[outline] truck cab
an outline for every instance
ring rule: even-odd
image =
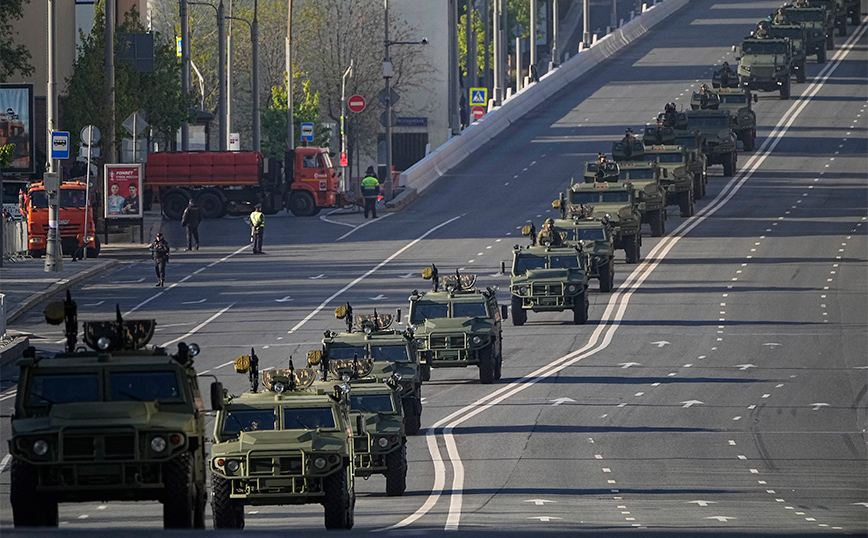
[[[95,232],[92,207],[86,203],[86,185],[80,181],[67,181],[60,184],[58,224],[63,254],[82,258],[83,249],[87,248],[87,258],[97,257],[100,251],[100,244]],[[21,215],[27,221],[28,233],[28,251],[32,257],[41,257],[46,253],[49,224],[49,201],[42,182],[31,184],[26,192],[23,203],[19,208]]]
[[[292,152],[287,153],[285,164],[286,181],[289,188],[285,203],[286,207],[296,216],[311,216],[317,214],[322,207],[330,207],[340,203],[338,174],[326,149],[319,147],[298,147]]]

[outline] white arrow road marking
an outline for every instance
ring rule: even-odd
[[[554,520],[559,520],[563,518],[551,516],[534,516],[532,517],[528,517],[528,519],[537,519],[542,522],[548,522]]]
[[[670,342],[666,341],[656,341],[658,342],[654,342],[650,343],[653,345],[657,345],[658,348],[661,348],[665,346],[670,344]]]
[[[275,299],[275,302],[279,302],[280,303],[285,302],[292,301],[292,300],[291,296],[286,296],[281,299]]]
[[[868,502],[860,502],[856,503],[851,503],[852,505],[861,506],[868,508]],[[4,459],[4,463],[6,461],[5,457]]]
[[[530,499],[532,500],[527,500],[523,502],[532,502],[536,505],[538,506],[542,506],[546,503],[553,503],[557,501],[555,501],[542,499]]]
[[[205,321],[191,330],[191,331],[182,336],[164,343],[160,347],[166,347],[182,340],[191,336],[197,332],[211,322],[233,307],[237,303],[233,303],[216,313]]]
[[[763,346],[774,347],[781,346],[783,345],[779,343],[769,342],[768,343],[764,343]]]
[[[0,473],[5,472],[6,468],[8,464],[11,459],[11,455],[10,454],[6,454],[0,462]]]
[[[319,274],[321,275],[310,277],[307,278],[314,280],[326,278],[324,274]]]
[[[642,364],[635,362],[627,362],[625,363],[619,363],[620,366],[622,366],[622,369],[627,369],[631,367],[632,366],[639,366]]]
[[[145,281],[144,277],[137,280],[127,281],[112,281],[109,283],[114,284],[125,284],[140,283]]]
[[[710,516],[708,517],[703,518],[706,519],[713,519],[722,522],[726,522],[731,519],[734,520],[738,518],[726,516]]]
[[[99,306],[101,305],[106,301],[102,300],[100,301],[95,303],[91,303],[83,305],[84,306]]]
[[[185,305],[196,304],[200,304],[205,302],[208,300],[205,298],[202,299],[197,301],[191,301],[183,302],[181,303]]]
[[[556,402],[551,405],[555,406],[558,406],[568,402],[575,403],[576,401],[570,398],[566,397],[556,399],[552,400],[549,401]]]
[[[813,406],[813,410],[815,411],[819,410],[823,407],[828,407],[831,405],[827,403],[812,403],[811,406]]]
[[[697,501],[688,501],[687,504],[696,504],[701,507],[706,507],[710,505],[711,504],[717,504],[715,503],[717,502],[713,501],[695,500]]]
[[[382,294],[380,294],[375,297],[371,297],[370,299],[374,301],[379,301],[387,297]]]
[[[691,400],[687,401],[684,401],[679,403],[683,404],[682,408],[688,408],[694,405],[704,404],[704,402],[696,400]]]
[[[405,279],[409,278],[413,277],[415,273],[411,272],[404,275],[399,275],[399,278]]]
[[[741,364],[739,365],[734,365],[737,367],[741,370],[748,370],[749,368],[756,367],[756,365],[750,364]]]

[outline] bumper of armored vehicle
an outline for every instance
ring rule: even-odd
[[[740,83],[743,88],[762,91],[779,91],[789,77],[790,77],[789,66],[769,64],[771,65],[751,65],[749,73],[740,75]]]
[[[559,280],[553,281],[534,280],[523,282],[518,282],[510,286],[510,290],[513,295],[521,300],[523,309],[538,312],[559,312],[573,308],[585,290],[585,284],[581,281],[565,281]]]
[[[423,348],[428,359],[428,364],[433,367],[456,367],[475,366],[480,363],[481,351],[495,344],[493,336],[487,333],[475,333],[440,331],[436,331],[425,336],[425,343]],[[416,337],[420,338],[418,331]]]

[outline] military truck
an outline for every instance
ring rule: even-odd
[[[559,200],[552,205],[562,209],[562,219],[555,219],[555,227],[567,233],[566,242],[579,245],[585,257],[585,268],[588,279],[598,279],[601,292],[611,292],[614,286],[614,275],[615,271],[614,262],[613,232],[608,218],[594,219],[590,211],[585,214],[574,213],[567,218],[564,204]]]
[[[752,103],[751,96],[756,101],[756,94],[751,94],[750,90],[743,88],[719,88],[715,94],[714,103],[706,108],[717,110],[729,110],[733,119],[732,127],[736,134],[737,139],[741,141],[746,151],[751,151],[755,148],[756,128],[756,116],[752,109]],[[691,102],[691,108],[698,111],[702,108],[699,102],[699,94],[694,93]]]
[[[523,247],[515,245],[510,273],[511,306],[513,325],[520,326],[527,322],[527,311],[540,312],[555,312],[572,311],[574,324],[585,324],[588,319],[589,304],[588,291],[588,277],[585,268],[585,257],[578,243],[567,243],[563,236],[554,244],[537,244],[534,225],[529,225],[522,228],[523,235],[530,235],[531,245]],[[556,231],[565,237],[566,232]]]
[[[194,344],[179,343],[175,354],[160,347],[144,348],[154,334],[155,320],[123,320],[118,309],[114,320],[83,322],[84,346],[78,347],[77,306],[67,291],[66,301],[49,304],[44,313],[47,323],[66,326],[66,350],[53,356],[29,349],[18,363],[20,369],[9,446],[11,460],[10,497],[15,527],[58,527],[58,504],[63,502],[124,501],[156,500],[163,504],[163,523],[166,528],[204,528],[206,494],[205,420],[193,358],[200,349]]]
[[[702,198],[706,192],[707,178],[707,159],[703,153],[704,137],[698,130],[692,133],[686,130],[687,114],[681,111],[677,116],[676,126],[678,130],[668,127],[663,127],[659,118],[657,125],[647,125],[643,136],[644,152],[644,159],[650,162],[658,162],[663,174],[661,181],[667,192],[667,205],[678,205],[682,217],[692,217],[695,212],[695,200]]]
[[[401,331],[392,328],[394,317],[389,314],[354,315],[350,304],[336,308],[335,318],[345,320],[347,329],[343,332],[326,331],[322,343],[322,355],[327,363],[333,361],[372,358],[373,362],[373,369],[370,375],[382,382],[386,382],[393,376],[397,376],[406,430],[408,435],[415,435],[421,427],[422,401],[422,382],[426,377],[430,379],[430,366],[420,364],[419,348],[412,328]]]
[[[652,237],[659,237],[665,234],[666,206],[666,187],[661,183],[662,171],[655,161],[645,161],[644,156],[644,143],[640,140],[633,140],[628,151],[626,141],[614,142],[612,151],[613,159],[619,164],[620,170],[619,179],[631,182],[635,187],[639,203],[639,210],[643,223],[649,224]]]
[[[793,47],[789,38],[759,37],[755,35],[743,38],[739,46],[735,49],[736,57],[738,61],[738,75],[741,87],[751,90],[768,91],[778,91],[782,100],[790,99],[791,89],[790,84],[791,70],[794,58]]]
[[[349,529],[353,527],[355,498],[354,487],[355,465],[349,386],[340,381],[316,381],[316,370],[312,368],[294,369],[291,359],[287,369],[269,369],[261,372],[263,390],[259,391],[258,357],[252,352],[235,360],[235,372],[249,375],[251,390],[238,396],[229,396],[218,381],[211,386],[212,406],[217,409],[210,461],[213,523],[215,529],[243,529],[245,522],[244,506],[323,504],[324,520],[326,529]]]
[[[385,475],[386,481],[386,495],[391,496],[402,496],[406,488],[407,465],[404,420],[400,395],[400,374],[395,373],[384,383],[372,374],[375,364],[374,358],[354,359],[342,359],[322,361],[322,352],[314,351],[308,354],[310,366],[323,365],[323,372],[328,371],[334,379],[346,380],[350,385],[351,418],[355,458],[355,476],[366,479],[375,474]]]
[[[843,4],[843,0],[810,0],[810,7],[823,7],[827,10],[827,14],[831,20],[832,26],[838,31],[838,35],[843,37],[847,35],[847,21],[848,13],[847,9]]]
[[[632,183],[620,180],[589,183],[578,183],[572,182],[567,191],[555,202],[562,203],[567,215],[591,211],[591,216],[598,219],[607,218],[612,225],[614,248],[624,250],[627,263],[639,263],[641,256],[641,216],[639,212],[639,203]]]
[[[794,23],[800,24],[805,28],[807,38],[806,55],[816,55],[817,63],[825,63],[827,57],[826,50],[834,49],[834,37],[828,27],[826,8],[818,7],[814,8],[810,7],[800,8],[786,5],[783,9],[788,19]]]
[[[476,275],[457,273],[443,277],[442,288],[438,269],[433,265],[422,272],[423,278],[432,282],[432,291],[426,292],[413,291],[409,298],[409,322],[417,326],[415,336],[422,352],[423,363],[431,368],[478,366],[480,383],[490,384],[501,377],[503,355],[502,320],[508,318],[506,305],[498,306],[496,290],[490,287],[482,290],[475,287]]]
[[[806,64],[808,36],[805,27],[800,24],[772,24],[769,28],[771,37],[780,39],[789,38],[792,48],[792,54],[791,73],[795,75],[797,82],[802,83],[806,82]]]
[[[699,132],[702,136],[702,151],[706,158],[707,165],[719,164],[723,165],[723,177],[732,177],[737,165],[737,138],[734,132],[734,118],[729,110],[692,110],[687,112],[687,123],[685,131],[689,133]]]
[[[857,26],[861,23],[861,4],[860,0],[839,0],[843,3],[843,8],[852,25]]]

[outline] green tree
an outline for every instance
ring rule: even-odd
[[[14,159],[14,154],[16,147],[15,143],[10,143],[0,147],[0,171],[4,168],[9,167],[12,163]]]
[[[283,159],[286,148],[287,114],[287,97],[285,84],[272,87],[272,97],[270,106],[262,112],[261,120],[262,138],[262,152],[267,155]],[[293,118],[295,138],[295,146],[301,145],[300,135],[302,122],[314,122],[317,126],[314,137],[313,146],[329,146],[330,131],[318,123],[320,117],[319,100],[319,93],[311,91],[312,83],[308,80],[302,80],[300,92],[296,90],[297,84],[294,83],[293,103]],[[298,74],[294,74],[294,82],[298,80]]]
[[[0,82],[7,82],[17,71],[23,78],[32,75],[35,68],[30,64],[31,54],[24,45],[16,45],[14,40],[18,33],[12,25],[23,17],[23,8],[31,0],[1,0],[0,5]]]

